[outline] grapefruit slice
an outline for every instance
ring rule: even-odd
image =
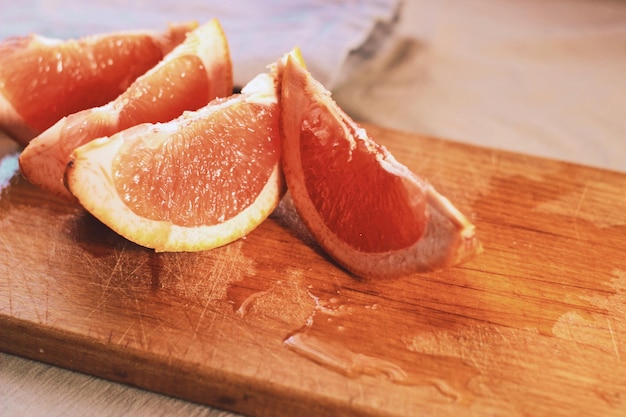
[[[155,66],[136,79],[131,86],[114,100],[102,106],[83,110],[63,118],[30,142],[20,156],[20,169],[27,180],[45,190],[62,197],[71,198],[70,194],[63,184],[63,175],[72,151],[77,147],[99,137],[110,136],[122,130],[141,123],[167,122],[179,116],[186,110],[196,110],[208,104],[213,98],[231,96],[233,88],[232,64],[226,37],[218,20],[214,19],[189,33],[186,39]]]
[[[277,205],[284,191],[280,159],[279,115],[274,80],[268,73],[256,77],[238,94],[215,100],[197,111],[189,112],[167,123],[141,124],[120,132],[108,138],[99,138],[76,149],[66,170],[65,181],[70,191],[89,212],[120,235],[137,244],[160,251],[200,251],[224,245],[246,235],[267,218]]]
[[[173,48],[184,40],[186,33],[198,26],[196,22],[170,25],[166,32],[144,31],[118,32],[89,36],[76,40],[60,40],[34,34],[29,36],[9,38],[0,43],[0,128],[23,145],[52,125],[62,117],[84,109],[105,104],[120,94],[139,76],[155,65]]]
[[[382,146],[376,142],[333,101],[329,92],[304,68],[294,59],[288,58],[282,74],[282,84],[280,98],[282,141],[282,161],[286,184],[296,210],[311,234],[322,248],[339,264],[360,277],[391,277],[432,270],[455,265],[468,259],[481,250],[472,224],[445,197],[399,162]]]

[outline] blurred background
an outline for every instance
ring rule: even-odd
[[[171,21],[220,19],[230,42],[236,83],[242,85],[293,46],[300,45],[312,74],[334,92],[335,99],[355,118],[391,127],[481,145],[506,149],[622,171],[626,170],[626,2],[619,0],[509,0],[440,1],[414,0],[361,0],[239,1],[225,2],[201,0],[172,1],[114,0],[85,3],[74,0],[23,0],[18,4],[0,0],[0,38],[34,32],[54,37],[67,38],[108,31],[146,28],[161,30]]]
[[[237,85],[242,85],[294,46],[299,45],[314,76],[332,90],[336,101],[357,120],[432,136],[626,172],[626,2],[617,0],[481,0],[465,1],[459,0],[285,1],[166,1],[116,0],[85,2],[65,0],[22,0],[18,3],[0,0],[0,38],[34,33],[63,39],[114,30],[148,29],[163,30],[170,21],[220,19],[229,40]],[[0,416],[122,416],[218,416],[231,414],[4,354],[0,354]]]

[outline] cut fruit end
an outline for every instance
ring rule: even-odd
[[[227,41],[218,19],[213,19],[189,33],[182,31],[187,26],[177,26],[175,37],[186,36],[185,41],[175,46],[160,62],[134,81],[127,90],[107,104],[75,113],[63,118],[31,141],[20,157],[20,167],[27,180],[45,190],[63,198],[74,200],[62,181],[65,168],[74,149],[96,138],[108,136],[139,123],[167,122],[181,115],[182,111],[199,109],[217,97],[226,97],[232,93],[232,65]]]
[[[278,204],[285,190],[280,163],[277,101],[269,102],[266,93],[259,87],[259,94],[242,94],[216,100],[198,111],[190,112],[168,123],[139,125],[107,138],[97,139],[75,150],[65,176],[68,187],[86,209],[116,232],[135,243],[161,251],[193,251],[206,250],[227,244],[247,234],[267,218]],[[273,80],[269,79],[269,88],[273,89]]]
[[[474,226],[444,197],[400,163],[339,108],[330,95],[295,59],[287,58],[282,74],[282,85],[280,98],[283,170],[294,205],[306,226],[322,248],[340,264],[355,274],[366,277],[389,277],[442,268],[465,261],[481,249],[474,232]]]
[[[168,29],[160,40],[161,44],[161,48],[164,56],[166,55],[174,48],[185,40],[189,33],[195,30],[200,26],[198,21],[194,20],[193,21],[181,22],[171,22],[167,24]]]
[[[294,60],[301,67],[306,69],[306,64],[300,48],[296,46],[287,53],[282,56],[278,61],[274,63],[269,66],[271,72],[276,75],[278,79],[283,78],[281,73],[284,68],[286,64],[288,59]]]
[[[76,40],[62,41],[35,35],[17,38],[10,38],[0,43],[0,94],[10,107],[0,102],[0,127],[8,132],[24,146],[35,136],[51,126],[62,117],[81,110],[105,104],[121,93],[139,76],[158,63],[169,50],[182,41],[186,33],[198,24],[192,23],[172,25],[166,32],[140,31],[118,32],[89,36]]]
[[[268,66],[269,71],[271,75],[275,81],[275,90],[280,93],[282,91],[281,82],[282,84],[283,72],[288,60],[293,60],[301,67],[306,69],[306,64],[301,51],[299,47],[296,46],[287,53],[283,55],[280,59]]]

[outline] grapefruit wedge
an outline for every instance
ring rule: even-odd
[[[134,80],[156,64],[177,45],[183,41],[187,32],[197,27],[197,22],[170,25],[166,32],[144,31],[117,32],[89,36],[75,40],[60,40],[34,34],[29,36],[7,38],[0,45],[0,129],[23,145],[52,125],[62,117],[84,109],[105,104],[123,92]]]
[[[216,18],[188,33],[184,42],[171,51],[163,60],[134,81],[131,86],[115,99],[104,105],[80,111],[63,118],[31,141],[24,150],[19,159],[21,172],[27,180],[45,190],[62,197],[71,198],[70,194],[63,184],[63,175],[71,153],[75,148],[99,137],[110,136],[122,130],[141,123],[167,122],[179,116],[186,110],[196,110],[208,104],[213,98],[231,96],[233,87],[232,65],[226,36]]]
[[[268,73],[256,77],[238,94],[215,100],[199,110],[186,112],[170,122],[138,125],[106,138],[99,138],[76,149],[66,170],[65,181],[69,190],[90,213],[126,239],[157,251],[200,251],[222,246],[247,234],[267,218],[277,205],[284,192],[280,155],[279,115],[274,80]]]
[[[393,277],[448,267],[467,260],[481,250],[473,225],[445,197],[399,162],[382,146],[376,142],[333,101],[329,92],[296,60],[288,58],[282,76],[280,99],[282,139],[282,164],[286,182],[294,207],[311,234],[322,248],[344,268],[361,277]]]

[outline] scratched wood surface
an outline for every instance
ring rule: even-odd
[[[474,221],[486,251],[470,263],[449,270],[384,281],[356,280],[339,269],[298,230],[287,210],[277,214],[244,239],[217,250],[190,254],[156,254],[121,238],[80,209],[42,193],[15,174],[0,194],[0,350],[252,416],[299,415],[335,416],[496,415],[527,416],[623,416],[626,411],[626,175],[510,153],[462,145],[368,126],[371,133],[401,161],[430,181]],[[5,147],[1,156],[6,167],[14,150]]]

